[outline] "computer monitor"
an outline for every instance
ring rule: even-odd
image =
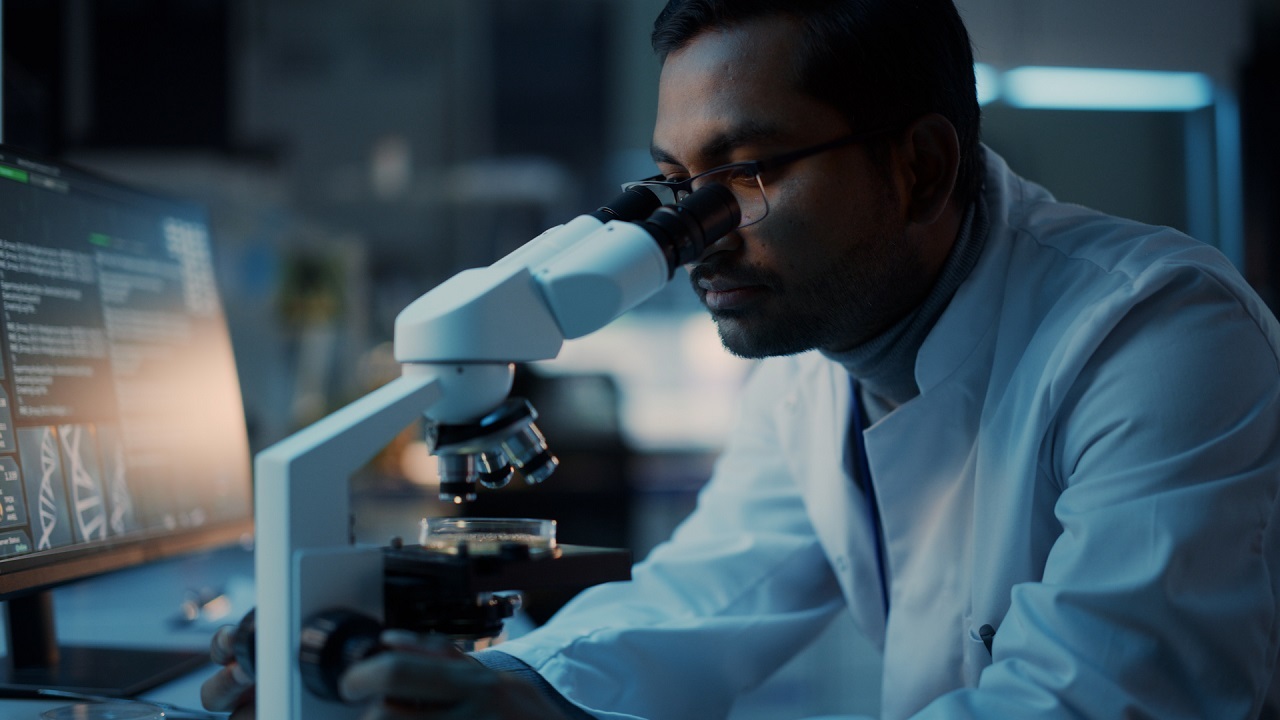
[[[245,420],[229,335],[216,284],[206,215],[198,205],[153,195],[0,145],[0,598],[7,607],[9,651],[0,673],[0,693],[52,687],[104,694],[132,695],[205,661],[204,653],[60,647],[53,627],[52,587],[178,554],[233,543],[251,531],[251,472]]]

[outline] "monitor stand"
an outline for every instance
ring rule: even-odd
[[[119,697],[131,697],[200,668],[209,662],[208,653],[182,650],[62,646],[57,643],[52,594],[46,590],[6,601],[9,653],[0,666],[0,697],[31,696],[42,690],[55,690],[70,693]]]

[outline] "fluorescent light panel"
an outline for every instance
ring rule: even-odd
[[[974,69],[978,102],[984,106],[996,100],[1000,94],[1000,76],[998,71],[991,65],[984,63],[975,63]]]
[[[1006,72],[1002,79],[1002,95],[1005,101],[1016,107],[1044,109],[1069,109],[1187,111],[1207,107],[1213,103],[1213,84],[1205,75],[1197,73],[1046,67],[1023,67]]]

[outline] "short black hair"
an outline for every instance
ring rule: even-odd
[[[898,129],[926,113],[936,112],[947,118],[956,129],[961,150],[956,189],[959,199],[967,203],[980,191],[984,172],[980,139],[980,111],[977,99],[970,37],[952,0],[670,0],[655,21],[651,44],[662,61],[704,32],[732,27],[757,18],[779,15],[788,16],[800,22],[805,31],[795,70],[800,90],[840,111],[855,131]]]

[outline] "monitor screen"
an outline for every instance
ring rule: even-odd
[[[9,605],[10,625],[32,592],[90,575],[232,541],[249,530],[251,518],[250,460],[243,408],[228,330],[218,296],[206,214],[198,205],[151,195],[0,145],[0,597]],[[11,656],[23,656],[22,638],[10,635]]]

